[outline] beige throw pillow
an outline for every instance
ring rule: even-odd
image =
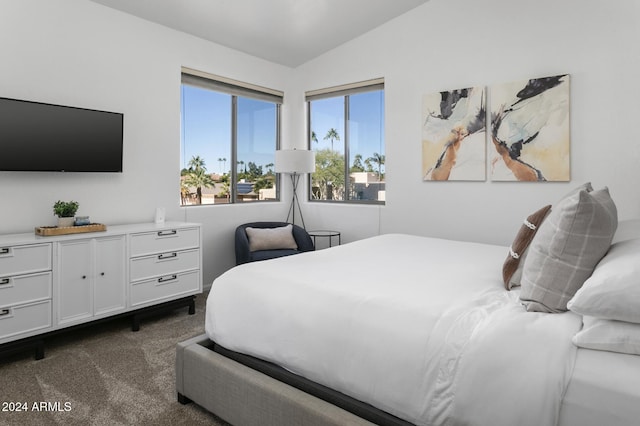
[[[617,227],[617,210],[607,188],[591,192],[584,189],[569,195],[555,206],[540,228],[529,249],[524,265],[520,298],[529,311],[552,312],[562,312],[567,310],[567,303],[591,275],[596,265],[608,250]]]
[[[509,252],[503,266],[503,277],[505,288],[509,291],[512,287],[520,285],[525,256],[528,248],[536,233],[539,227],[551,209],[551,205],[547,205],[528,216],[524,221],[513,242],[509,249]]]
[[[293,236],[293,229],[291,224],[282,227],[270,228],[256,228],[250,227],[244,228],[248,237],[250,251],[254,251],[280,249],[297,249],[298,247]]]

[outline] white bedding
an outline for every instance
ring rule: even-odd
[[[578,349],[574,371],[566,393],[560,413],[560,425],[567,426],[603,425],[610,426],[629,426],[639,424],[640,407],[637,406],[640,399],[640,356],[587,349]]]
[[[517,293],[504,291],[500,268],[508,250],[504,247],[395,234],[376,237],[320,251],[242,265],[227,272],[214,281],[207,303],[206,330],[210,338],[225,347],[279,364],[293,372],[330,387],[418,425],[556,425],[562,399],[572,372],[576,349],[570,340],[580,327],[580,317],[571,313],[559,314],[527,313],[518,301]]]

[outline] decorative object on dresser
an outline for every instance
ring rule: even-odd
[[[44,237],[32,234],[0,235],[0,352],[22,350],[26,347],[36,347],[36,360],[44,356],[44,337],[95,321],[129,315],[132,319],[132,331],[138,331],[140,319],[153,312],[187,306],[190,314],[195,312],[194,297],[202,292],[202,233],[200,224],[168,222],[161,225],[150,223],[112,226],[98,235],[69,234]]]
[[[74,226],[83,226],[88,225],[90,224],[90,220],[89,216],[77,216],[75,217]]]
[[[75,221],[74,217],[79,207],[79,203],[75,201],[69,201],[67,202],[59,200],[54,203],[53,208],[54,215],[58,216],[58,227],[68,227],[73,226]]]
[[[41,236],[49,236],[62,235],[83,233],[94,232],[106,231],[107,228],[105,224],[93,223],[82,225],[67,226],[63,227],[53,226],[35,227],[35,234]]]

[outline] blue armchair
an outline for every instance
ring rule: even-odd
[[[247,227],[262,229],[269,229],[284,227],[291,224],[284,222],[253,222],[240,225],[236,228],[235,235],[235,243],[236,265],[238,265],[249,262],[263,260],[295,254],[308,251],[313,251],[315,248],[311,238],[304,228],[296,225],[292,225],[292,235],[298,248],[272,248],[264,250],[258,250],[250,251],[250,245],[249,238],[246,231]]]

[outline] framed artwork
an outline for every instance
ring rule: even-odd
[[[491,87],[491,125],[489,149],[492,153],[490,161],[491,181],[570,181],[570,128],[569,115],[570,93],[570,76],[566,74],[501,84]]]
[[[444,181],[448,180],[465,181],[486,181],[486,100],[484,87],[472,87],[423,95],[422,136],[422,176],[425,181]]]

